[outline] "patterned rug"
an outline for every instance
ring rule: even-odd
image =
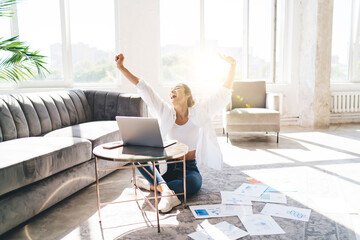
[[[214,224],[225,221],[236,226],[243,230],[247,231],[237,216],[232,217],[212,218],[206,220],[202,219],[195,219],[189,208],[183,209],[181,205],[168,214],[161,215],[160,219],[161,227],[161,233],[157,232],[156,222],[153,221],[152,227],[137,228],[119,235],[114,239],[190,239],[187,235],[201,228],[201,224],[205,221]],[[320,214],[312,210],[309,222],[305,222],[276,217],[272,217],[276,221],[287,234],[260,236],[246,236],[241,239],[352,239],[353,237],[346,228]],[[188,199],[188,204],[193,205],[216,204],[221,203],[221,198],[220,191],[233,191],[243,183],[250,183],[247,179],[248,176],[242,172],[241,167],[225,166],[224,171],[217,171],[207,168],[201,168],[200,171],[203,177],[203,186],[197,195]],[[259,202],[253,202],[253,213],[256,214],[261,212],[266,203]],[[287,198],[287,205],[290,206],[307,208],[307,207],[288,197]],[[167,219],[175,218],[174,224],[165,224]],[[147,211],[152,211],[146,203],[142,207]]]

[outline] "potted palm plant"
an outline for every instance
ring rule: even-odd
[[[39,76],[45,76],[45,74],[49,72],[45,66],[46,62],[43,60],[47,57],[39,54],[39,51],[32,51],[24,42],[18,41],[18,36],[12,37],[8,39],[3,39],[0,35],[0,80],[4,80],[10,82],[18,82]],[[12,7],[18,0],[0,0],[0,17],[13,17],[14,13]]]

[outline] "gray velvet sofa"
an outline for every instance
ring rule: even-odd
[[[139,96],[105,91],[95,91],[69,90],[65,91],[39,93],[0,95],[0,235],[15,227],[95,181],[94,157],[91,150],[98,145],[106,142],[119,140],[120,138],[115,118],[116,115],[129,116],[147,116],[146,106]],[[99,164],[108,166],[115,163],[100,160]],[[102,172],[102,177],[111,172]]]

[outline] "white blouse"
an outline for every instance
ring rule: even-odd
[[[169,139],[173,139],[183,143],[187,145],[189,149],[187,150],[189,151],[196,150],[198,138],[199,136],[199,127],[194,124],[189,118],[188,120],[185,124],[181,125],[179,125],[175,123],[171,129],[170,130],[168,135]]]
[[[196,104],[188,109],[189,117],[196,126],[199,127],[199,135],[196,148],[196,160],[198,164],[204,164],[214,169],[221,170],[223,162],[222,154],[217,140],[215,131],[212,125],[211,120],[219,111],[223,110],[230,101],[232,90],[221,86],[215,92],[206,99]],[[166,138],[170,130],[175,123],[176,117],[176,112],[172,105],[164,101],[145,80],[141,79],[136,86],[141,97],[147,105],[151,114],[158,118],[162,136]]]

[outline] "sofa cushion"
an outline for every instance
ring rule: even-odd
[[[91,159],[91,143],[85,139],[65,137],[60,138],[28,137],[2,142],[0,145],[1,158],[0,159],[0,182],[5,184],[0,184],[0,195],[1,195],[52,175],[56,173]]]
[[[227,112],[226,116],[226,120],[227,124],[231,124],[240,125],[244,124],[248,125],[251,124],[256,125],[267,124],[265,125],[274,124],[278,124],[280,119],[280,115],[278,111],[273,110],[264,108],[237,108]]]
[[[93,122],[88,122],[75,125],[53,131],[45,135],[46,138],[53,137],[72,137],[83,138],[88,140],[92,142],[92,149],[99,145],[103,143],[120,140],[120,135],[116,121],[95,121]]]

